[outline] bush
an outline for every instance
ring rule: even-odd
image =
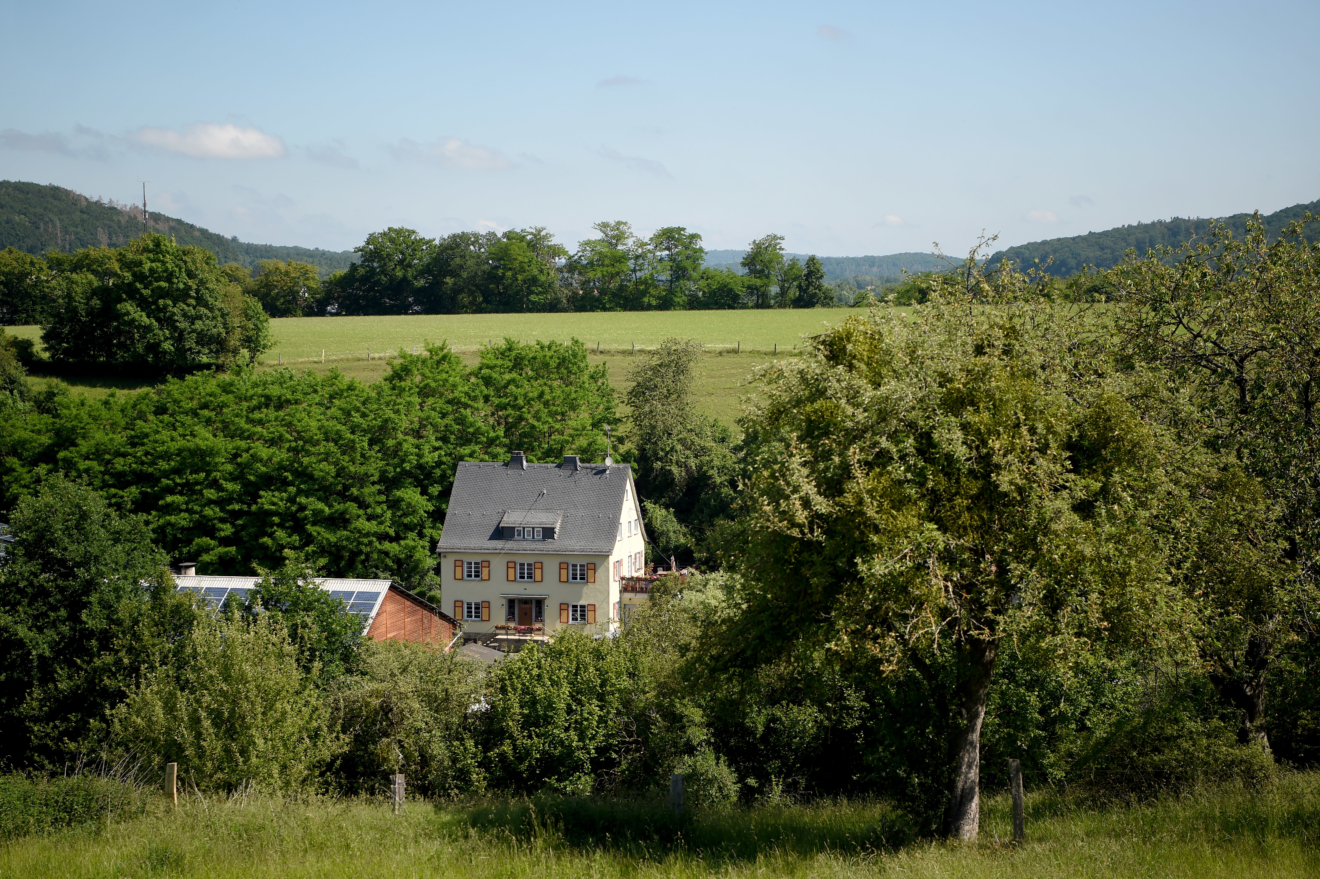
[[[483,670],[457,653],[444,653],[428,646],[393,642],[367,642],[361,656],[361,674],[340,680],[332,692],[334,724],[346,741],[346,749],[338,761],[337,774],[350,792],[378,793],[391,773],[405,773],[410,789],[428,796],[449,796],[483,790],[485,779],[480,752],[475,739],[473,709],[482,702]]]
[[[132,784],[120,778],[82,775],[49,779],[32,778],[19,774],[0,775],[0,840],[7,840],[29,835],[76,827],[98,827],[109,818],[120,818],[139,814],[144,803],[139,790]]]
[[[230,614],[206,616],[192,631],[178,661],[147,676],[113,715],[118,744],[161,762],[178,762],[180,777],[201,790],[232,790],[248,785],[267,791],[296,790],[312,784],[319,769],[333,757],[339,739],[328,730],[326,704],[312,683],[320,669],[306,673],[300,668],[298,653],[282,624],[267,613],[249,620]]]

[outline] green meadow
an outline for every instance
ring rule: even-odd
[[[545,800],[450,804],[409,803],[397,817],[382,800],[185,798],[176,810],[154,795],[132,818],[14,839],[0,846],[0,877],[95,879],[102,877],[355,877],[598,877],[970,877],[1171,877],[1240,879],[1245,876],[1312,877],[1320,873],[1320,774],[1288,775],[1264,790],[1228,789],[1111,808],[1089,808],[1048,792],[1027,798],[1027,841],[1013,846],[1008,798],[1000,794],[984,800],[980,841],[971,844],[943,843],[913,836],[903,813],[881,802],[854,802],[754,806],[673,818],[659,801]]]
[[[321,371],[334,369],[365,381],[376,381],[387,371],[389,358],[402,351],[421,350],[426,344],[449,345],[468,362],[475,362],[482,345],[507,337],[528,341],[582,341],[588,348],[592,363],[606,363],[611,383],[623,399],[633,352],[656,346],[667,337],[700,341],[706,352],[699,362],[693,394],[701,412],[733,425],[742,410],[744,398],[755,392],[749,381],[758,367],[802,351],[805,339],[857,312],[849,309],[774,310],[556,313],[556,314],[493,314],[288,318],[270,320],[274,345],[260,360],[259,369],[288,368]],[[142,387],[144,382],[101,376],[65,378],[71,386],[83,393],[99,394]],[[40,340],[39,326],[6,327],[10,335]]]

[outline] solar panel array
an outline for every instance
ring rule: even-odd
[[[370,622],[383,596],[389,585],[389,581],[332,579],[316,582],[320,587],[345,604],[349,612],[361,619],[365,628]],[[215,608],[222,607],[226,600],[245,601],[260,581],[256,578],[205,576],[176,576],[179,592],[198,595]]]

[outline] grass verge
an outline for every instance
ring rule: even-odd
[[[659,803],[552,800],[445,805],[411,804],[396,818],[382,802],[357,801],[244,799],[224,800],[190,799],[175,812],[159,802],[132,821],[26,837],[0,847],[0,876],[410,877],[442,874],[453,877],[674,877],[711,875],[772,877],[933,876],[1000,877],[1152,876],[1171,877],[1314,876],[1320,874],[1320,774],[1289,774],[1266,790],[1225,789],[1121,809],[1087,809],[1045,794],[1029,800],[1028,842],[1018,848],[1003,842],[1009,827],[1008,803],[1002,795],[985,800],[981,841],[967,846],[913,839],[902,814],[882,803],[853,802],[761,807],[704,813],[676,822]]]

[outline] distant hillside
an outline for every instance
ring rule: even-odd
[[[42,254],[49,250],[71,251],[90,246],[122,246],[142,233],[141,206],[101,202],[57,186],[0,180],[0,250],[10,246],[32,254]],[[316,266],[323,277],[337,270],[346,269],[356,255],[350,251],[340,252],[291,246],[252,244],[225,237],[180,220],[149,211],[149,227],[152,231],[173,235],[180,244],[199,246],[214,253],[222,264],[233,262],[252,269],[263,259],[297,260]]]
[[[854,277],[895,278],[901,276],[904,270],[913,273],[944,269],[948,267],[948,263],[938,255],[926,253],[900,253],[882,256],[830,257],[819,257],[825,270],[827,282],[832,283]],[[705,265],[712,267],[729,267],[738,268],[746,251],[740,250],[707,250]],[[804,261],[809,254],[785,254],[786,258],[795,256]]]
[[[1041,241],[1008,248],[993,255],[990,260],[992,264],[1006,258],[1023,265],[1031,265],[1034,259],[1044,264],[1051,257],[1050,273],[1060,276],[1070,276],[1089,264],[1101,269],[1111,268],[1122,260],[1126,250],[1130,248],[1142,254],[1157,246],[1179,247],[1198,235],[1206,234],[1212,220],[1173,218],[1169,220],[1135,224],[1078,236]],[[1304,213],[1320,214],[1320,200],[1306,204],[1299,204],[1262,217],[1269,235],[1275,238],[1287,224],[1302,217]],[[1243,213],[1220,219],[1240,238],[1245,233],[1246,221],[1252,214]]]

